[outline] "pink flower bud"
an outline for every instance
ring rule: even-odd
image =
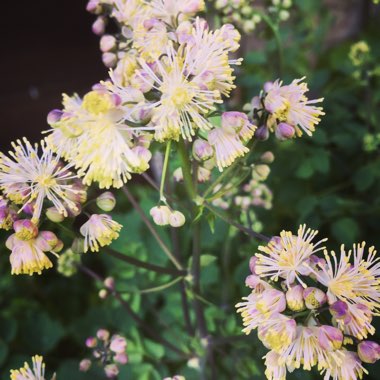
[[[269,92],[272,88],[274,84],[274,83],[269,81],[265,83],[263,87],[265,92]]]
[[[80,363],[79,366],[79,370],[82,372],[87,372],[90,368],[92,363],[91,360],[87,359],[83,359]]]
[[[24,220],[19,220],[14,223],[13,226],[14,229],[16,234],[16,237],[21,240],[30,240],[38,236],[38,228],[31,220],[23,219]]]
[[[200,139],[196,139],[193,144],[192,150],[194,158],[198,161],[205,161],[209,159],[214,156],[214,151],[212,147],[206,140]]]
[[[64,247],[64,244],[62,240],[58,239],[58,241],[54,248],[51,251],[55,253],[57,253],[61,252]]]
[[[266,126],[262,126],[258,128],[257,129],[255,132],[255,138],[261,141],[264,141],[268,139],[269,137],[269,130]]]
[[[36,240],[38,247],[44,251],[50,251],[55,248],[58,242],[58,238],[57,237],[53,232],[47,231],[41,231],[38,236]]]
[[[346,323],[350,323],[351,318],[348,312],[348,306],[345,302],[341,301],[337,301],[331,305],[329,309],[333,317],[337,320],[343,320],[345,324]]]
[[[342,347],[343,341],[343,335],[342,331],[337,328],[327,325],[322,325],[318,330],[318,338],[320,346],[325,350],[329,351],[338,350]]]
[[[169,216],[169,223],[171,226],[172,227],[176,228],[180,227],[184,225],[186,220],[184,215],[179,211],[173,211]]]
[[[49,125],[53,125],[60,121],[63,114],[63,113],[61,110],[55,109],[51,111],[50,111],[48,115],[47,116],[47,122]]]
[[[117,365],[115,364],[109,364],[105,366],[104,370],[107,378],[116,378],[119,373],[119,369]]]
[[[104,281],[104,283],[103,281],[105,287],[109,289],[114,289],[115,287],[115,281],[113,277],[107,277]]]
[[[86,9],[88,12],[97,14],[100,11],[101,7],[99,5],[99,0],[90,0],[87,4]]]
[[[284,293],[276,289],[269,289],[260,294],[260,299],[256,302],[256,307],[259,312],[265,315],[269,315],[275,313],[282,313],[286,308],[286,299]]]
[[[110,35],[103,35],[100,40],[100,50],[104,53],[109,51],[115,48],[116,44],[116,39],[114,36]]]
[[[111,68],[115,67],[115,66],[117,62],[117,56],[113,53],[107,52],[102,54],[102,59],[103,63],[107,68]]]
[[[119,353],[115,355],[113,359],[114,359],[114,361],[118,363],[123,365],[127,363],[128,362],[128,358],[127,354],[123,353]]]
[[[173,177],[176,183],[177,182],[182,182],[183,180],[183,175],[182,168],[179,168],[175,169],[173,173]]]
[[[365,363],[373,364],[374,363],[378,360],[380,359],[380,346],[378,343],[371,341],[364,341],[358,344],[358,355],[361,360]]]
[[[313,287],[311,287],[304,289],[303,294],[303,295],[306,307],[309,309],[317,309],[323,305],[327,300],[326,294],[321,290],[317,288]]]
[[[263,153],[260,158],[263,163],[268,164],[273,163],[275,157],[273,153],[269,151],[268,151],[264,153]]]
[[[45,213],[47,218],[51,221],[55,223],[61,223],[65,218],[63,214],[57,210],[57,208],[53,206],[54,207],[51,207],[47,208],[46,213]]]
[[[305,303],[303,297],[303,288],[301,285],[297,285],[292,287],[286,292],[286,299],[288,308],[292,311],[299,312],[305,309]]]
[[[289,139],[293,137],[295,133],[295,128],[290,125],[286,123],[279,123],[277,127],[276,126],[275,134],[278,139],[282,141],[288,140]]]
[[[119,335],[115,335],[111,338],[110,349],[110,350],[116,353],[124,353],[126,349],[127,345],[127,342],[125,338]]]
[[[102,299],[106,299],[108,295],[108,291],[105,289],[101,289],[98,293],[99,298]]]
[[[97,345],[97,339],[94,337],[89,337],[87,338],[85,343],[88,348],[95,348]]]
[[[226,130],[226,131],[230,131],[232,130],[236,132],[237,133],[239,133],[242,128],[247,124],[249,123],[248,117],[245,113],[238,112],[232,111],[234,112],[224,112],[222,115],[222,128]]]
[[[110,335],[109,331],[105,329],[99,329],[97,332],[97,338],[103,341],[107,341],[109,339]]]
[[[23,211],[25,214],[30,215],[32,216],[34,212],[35,207],[35,203],[34,202],[30,202],[28,203],[24,206]]]
[[[92,30],[96,35],[100,35],[104,34],[106,25],[106,19],[103,17],[99,16],[95,21],[92,26]]]
[[[114,195],[110,192],[105,192],[96,198],[96,203],[97,205],[102,211],[109,212],[113,210],[116,204],[116,199]]]
[[[159,206],[153,207],[150,211],[150,215],[152,216],[154,223],[160,226],[168,225],[169,223],[169,219],[171,212],[169,208],[167,206],[163,205],[164,206]]]
[[[255,270],[257,261],[259,259],[255,256],[252,256],[250,259],[249,263],[249,267],[252,274],[257,274]]]

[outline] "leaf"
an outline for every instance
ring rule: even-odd
[[[215,256],[207,254],[203,254],[205,255],[201,255],[200,259],[200,263],[201,267],[205,267],[216,261],[217,258]]]
[[[354,219],[347,217],[340,219],[333,223],[331,227],[331,231],[334,236],[338,241],[338,242],[350,245],[352,244],[358,239],[360,231],[357,223]]]
[[[8,354],[8,347],[6,343],[2,340],[0,340],[0,364],[1,366],[4,362]]]
[[[311,177],[312,176],[314,172],[314,168],[310,160],[306,160],[302,162],[302,163],[298,168],[295,174],[296,174],[297,177],[300,178],[306,179]]]
[[[368,189],[374,182],[376,178],[377,174],[376,170],[373,165],[369,165],[361,167],[355,174],[354,173],[353,180],[354,184],[357,191],[364,191]]]
[[[12,341],[15,337],[17,332],[18,325],[16,320],[8,318],[2,318],[4,317],[0,318],[0,338],[6,342],[8,343]]]
[[[145,339],[143,344],[146,350],[146,354],[154,358],[155,359],[160,359],[164,356],[165,352],[165,350],[161,344],[159,344],[147,339]]]

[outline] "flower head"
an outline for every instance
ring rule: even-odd
[[[45,380],[44,375],[45,377],[45,363],[43,363],[43,357],[38,355],[32,356],[32,369],[26,361],[23,367],[17,370],[11,370],[10,377],[11,380]]]
[[[111,218],[109,215],[103,214],[93,214],[85,224],[80,227],[80,232],[84,237],[84,252],[87,252],[89,250],[93,252],[98,252],[100,247],[106,246],[111,244],[112,240],[119,238],[119,231],[121,230],[122,226]]]

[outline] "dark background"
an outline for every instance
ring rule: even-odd
[[[102,62],[98,46],[99,38],[91,32],[91,25],[95,17],[86,11],[86,0],[37,0],[35,1],[2,1],[0,29],[1,33],[0,71],[2,75],[0,90],[0,108],[2,136],[0,140],[0,148],[7,150],[11,141],[24,136],[34,140],[39,140],[41,130],[47,129],[46,116],[51,109],[61,107],[61,94],[77,92],[82,95],[95,83],[106,76],[107,71]]]

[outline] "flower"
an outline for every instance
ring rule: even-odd
[[[306,225],[301,225],[298,230],[297,236],[295,236],[289,231],[282,231],[277,242],[272,239],[267,246],[260,246],[258,249],[266,254],[257,253],[256,273],[261,277],[267,277],[273,280],[277,281],[280,277],[286,280],[286,283],[289,289],[296,278],[301,285],[305,285],[300,276],[309,273],[309,269],[306,265],[311,256],[325,247],[318,247],[328,239],[323,239],[315,243],[311,243],[319,231],[306,229]]]
[[[277,352],[273,351],[271,351],[266,354],[265,359],[265,365],[266,367],[265,374],[268,380],[286,380],[286,375],[287,371],[286,366],[285,364],[279,362],[280,356]]]
[[[70,181],[78,177],[69,171],[73,164],[61,165],[59,156],[55,156],[50,148],[46,145],[45,140],[41,141],[40,148],[43,154],[39,155],[39,148],[36,143],[33,147],[25,137],[23,141],[17,140],[17,143],[12,143],[15,152],[9,152],[10,157],[0,153],[0,186],[3,191],[5,196],[16,203],[23,204],[22,210],[27,206],[33,204],[33,220],[38,221],[42,211],[43,203],[46,198],[53,203],[57,210],[65,216],[69,215],[67,209],[77,210],[77,205],[70,199],[70,195],[75,195],[78,191],[73,189]]]
[[[44,375],[45,377],[45,363],[43,363],[43,357],[38,355],[32,356],[32,369],[26,361],[23,367],[17,370],[10,370],[10,380],[45,380]]]
[[[89,250],[93,252],[98,252],[100,247],[103,247],[111,244],[112,240],[119,238],[119,231],[121,230],[122,226],[111,218],[109,215],[103,214],[93,214],[86,223],[82,225],[80,229],[80,233],[84,236],[84,252],[87,252]]]
[[[126,349],[127,345],[127,342],[125,338],[119,335],[115,335],[111,337],[110,350],[118,354],[124,353]]]
[[[53,232],[43,231],[39,232],[37,227],[31,220],[17,220],[14,224],[15,233],[10,236],[6,242],[6,247],[11,250],[10,261],[12,269],[11,274],[27,274],[31,275],[35,273],[41,274],[42,270],[51,268],[53,265],[49,258],[46,256],[45,252],[53,252],[60,242]]]
[[[266,87],[267,91],[264,101],[265,109],[270,113],[270,117],[268,121],[269,126],[274,129],[278,122],[287,124],[295,129],[297,136],[301,136],[303,132],[311,136],[315,130],[315,126],[320,122],[320,118],[324,113],[321,107],[314,106],[314,104],[322,102],[323,98],[313,100],[309,100],[305,95],[308,90],[307,84],[302,82],[305,78],[295,79],[290,85],[283,85],[281,80],[277,80]],[[285,135],[289,136],[288,130]]]
[[[160,226],[164,226],[169,224],[169,220],[171,213],[171,211],[168,206],[162,205],[158,206],[154,206],[150,211],[150,215],[152,216],[154,223]]]
[[[320,346],[324,349],[328,351],[337,350],[341,348],[343,343],[343,335],[341,331],[337,328],[327,325],[321,325],[318,331],[318,338]]]
[[[304,302],[305,300],[305,306],[309,309],[317,309],[321,307],[322,305],[326,303],[327,299],[326,295],[323,291],[318,288],[312,287],[307,287],[303,292]]]
[[[372,364],[376,362],[376,361],[380,359],[380,346],[378,343],[371,341],[364,341],[358,344],[358,355],[359,357],[363,362]]]
[[[179,1],[175,0],[152,0],[149,4],[153,11],[153,16],[158,18],[172,25],[179,20],[182,21],[188,19],[193,16],[197,13],[203,11],[205,8],[205,0],[183,0]]]
[[[172,227],[176,228],[180,227],[184,225],[186,220],[184,214],[179,211],[172,211],[169,216],[169,223],[171,226]]]
[[[287,307],[291,310],[297,312],[299,312],[305,309],[305,304],[303,296],[303,287],[300,285],[296,285],[290,288],[289,288],[286,294]]]

